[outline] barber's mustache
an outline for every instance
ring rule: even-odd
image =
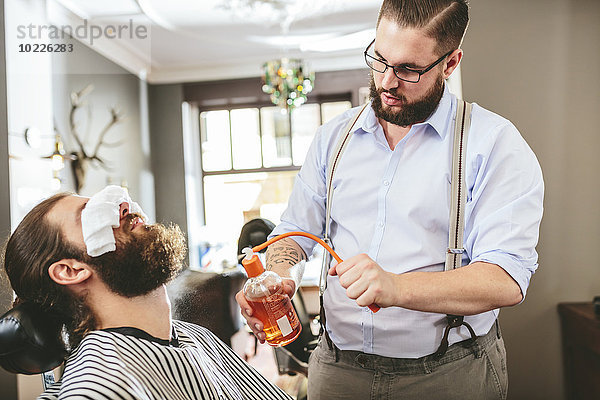
[[[379,95],[380,95],[383,93],[387,93],[391,95],[392,96],[397,98],[403,102],[406,102],[407,100],[405,96],[399,93],[398,93],[397,89],[386,89],[380,88],[377,90]]]

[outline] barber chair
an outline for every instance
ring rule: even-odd
[[[63,324],[49,313],[43,311],[36,304],[24,303],[16,306],[0,317],[0,366],[9,372],[29,375],[42,374],[43,386],[44,390],[55,381],[53,370],[61,365],[68,354],[68,348],[63,331]]]
[[[235,295],[242,287],[246,279],[245,275],[241,270],[237,269],[221,273],[211,273],[188,269],[180,274],[176,279],[167,286],[167,292],[172,304],[172,314],[174,319],[190,322],[207,328],[225,343],[231,346],[231,338],[243,325],[239,307],[235,301]]]
[[[302,294],[299,289],[292,299],[292,303],[297,313],[300,322],[302,326],[302,330],[298,338],[288,345],[274,348],[275,356],[279,374],[283,374],[294,375],[298,373],[308,377],[308,359],[312,350],[316,347],[318,336],[313,333],[311,328],[312,320],[307,312]],[[275,227],[273,223],[265,219],[255,219],[246,223],[242,228],[238,242],[238,259],[243,258],[242,249],[246,247],[253,247],[265,242],[268,236]]]

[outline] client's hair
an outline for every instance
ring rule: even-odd
[[[7,242],[4,257],[4,268],[17,297],[13,305],[25,302],[35,303],[43,310],[51,313],[64,323],[68,333],[71,347],[75,347],[87,332],[95,328],[95,322],[93,313],[86,305],[84,299],[75,296],[63,286],[56,283],[49,277],[48,270],[51,264],[62,259],[71,259],[82,260],[85,256],[84,251],[77,248],[68,240],[64,236],[59,226],[48,221],[47,215],[60,200],[70,195],[70,193],[60,193],[49,198],[36,205],[23,219]]]

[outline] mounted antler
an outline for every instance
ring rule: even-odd
[[[89,85],[80,91],[71,93],[71,107],[69,117],[69,123],[70,133],[77,145],[77,149],[71,152],[72,167],[73,171],[76,189],[78,193],[84,185],[87,171],[91,161],[97,161],[103,168],[108,169],[107,164],[97,155],[102,146],[111,147],[115,147],[123,142],[107,143],[104,140],[105,136],[110,129],[124,119],[124,115],[120,111],[115,108],[111,108],[111,118],[101,131],[94,147],[93,153],[89,153],[85,150],[84,143],[78,131],[77,125],[75,121],[75,114],[84,104],[84,97],[94,89],[94,85]]]

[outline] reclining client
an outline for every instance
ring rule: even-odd
[[[291,399],[283,391],[269,382],[208,330],[196,325],[171,319],[170,305],[165,286],[181,268],[186,251],[184,236],[177,226],[146,223],[144,213],[121,187],[109,186],[91,198],[60,193],[43,201],[28,213],[8,240],[5,252],[4,267],[17,298],[14,303],[32,302],[44,310],[60,317],[65,323],[71,349],[61,379],[41,394],[40,399],[90,398],[99,399]]]

